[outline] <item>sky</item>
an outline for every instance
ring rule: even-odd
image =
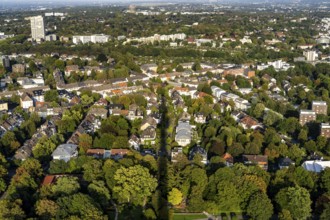
[[[206,3],[210,2],[227,3],[247,3],[249,4],[257,2],[260,3],[260,2],[264,3],[266,2],[270,3],[279,2],[284,2],[288,3],[299,2],[303,3],[310,2],[316,3],[325,2],[329,2],[329,0],[0,0],[0,5],[17,5],[15,6],[24,5],[34,5],[38,4],[43,5],[71,5],[69,4],[75,5],[80,4],[78,5],[89,4],[115,3],[126,4],[135,3],[135,4],[139,3],[154,2],[161,3],[159,2],[169,3],[169,2],[173,3],[177,2],[177,3],[181,2]]]

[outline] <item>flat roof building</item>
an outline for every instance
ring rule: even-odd
[[[300,110],[299,123],[303,126],[307,123],[312,122],[310,121],[315,121],[316,119],[316,113],[312,110]]]
[[[312,112],[313,110],[316,114],[320,114],[327,115],[327,103],[324,101],[313,101],[312,104]]]

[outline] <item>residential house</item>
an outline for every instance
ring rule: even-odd
[[[24,109],[29,109],[29,108],[33,107],[33,100],[27,93],[23,93],[21,97],[20,98],[20,106]]]
[[[161,117],[160,113],[156,112],[152,113],[149,115],[149,116],[155,120],[158,125],[161,121]]]
[[[267,170],[268,168],[268,156],[262,155],[243,155],[242,157],[245,165],[257,165],[261,167],[262,169]]]
[[[90,76],[92,73],[93,72],[97,73],[101,73],[105,70],[104,69],[98,66],[84,66],[84,72],[88,75],[86,76]]]
[[[142,121],[140,129],[143,131],[149,127],[151,126],[155,128],[157,127],[157,122],[154,118],[150,117],[145,118],[143,121]]]
[[[171,152],[171,161],[174,163],[179,161],[177,159],[179,155],[183,155],[183,151],[182,147],[176,147],[172,149]]]
[[[61,115],[63,113],[66,108],[64,107],[52,107],[51,103],[40,102],[36,102],[35,105],[35,112],[40,116],[38,117],[47,118],[45,117],[50,116]]]
[[[115,110],[115,112],[119,112],[119,113],[121,112],[119,111],[124,109],[124,105],[122,104],[109,104],[109,114],[112,115],[113,115]]]
[[[129,154],[130,152],[130,150],[126,149],[111,149],[111,158],[115,160],[118,160],[123,158]]]
[[[127,117],[130,120],[143,119],[143,113],[140,109],[136,104],[133,104],[129,106],[129,111]]]
[[[66,65],[65,72],[65,76],[70,76],[72,72],[76,72],[76,73],[80,71],[79,66],[77,65],[68,65],[67,67]]]
[[[263,126],[255,119],[248,115],[245,115],[239,120],[239,124],[245,129],[253,129],[262,128]]]
[[[145,65],[141,65],[141,69],[143,72],[144,73],[153,72],[157,72],[158,65],[156,64],[143,64]]]
[[[37,102],[44,102],[44,94],[45,94],[44,90],[34,90],[33,92],[32,90],[32,94],[31,96],[34,102],[34,104]]]
[[[4,101],[0,100],[0,111],[8,111],[8,103]]]
[[[111,150],[101,149],[89,149],[86,151],[86,155],[89,156],[91,156],[98,159],[107,159],[111,157]]]
[[[208,164],[207,155],[207,153],[205,149],[199,146],[196,146],[192,148],[189,153],[189,160],[193,160],[196,155],[198,154],[202,157],[200,162],[206,164]]]
[[[101,106],[105,107],[108,106],[108,101],[106,99],[102,98],[101,98],[96,102],[95,103],[96,106]]]
[[[15,64],[13,65],[12,66],[12,72],[15,73],[25,73],[25,65],[23,64]]]
[[[89,110],[88,114],[91,114],[97,116],[95,117],[99,117],[103,119],[106,119],[107,117],[108,110],[104,108],[101,108],[93,107]]]
[[[17,78],[17,83],[21,85],[23,89],[27,89],[34,88],[42,86],[44,86],[44,80],[42,76],[40,76],[35,78],[21,77]]]
[[[70,159],[78,156],[77,145],[73,144],[62,144],[58,146],[52,154],[53,160],[63,160],[66,162],[68,162]]]
[[[279,161],[278,165],[280,169],[289,168],[289,166],[294,165],[296,164],[289,158],[287,157],[283,158],[282,157]]]
[[[156,135],[156,131],[154,127],[152,126],[150,126],[144,130],[143,131],[141,135],[141,143],[145,145],[149,144],[153,144],[155,143]]]
[[[48,120],[38,128],[35,134],[28,140],[24,142],[23,146],[18,149],[15,153],[14,158],[18,160],[23,160],[23,161],[30,157],[31,157],[33,149],[38,142],[41,137],[45,136],[49,138],[55,134],[57,133],[57,131],[55,123],[56,120],[60,120],[60,118],[54,117],[49,120]]]
[[[225,153],[222,157],[225,161],[227,167],[229,167],[233,166],[234,162],[234,159],[231,154],[227,153]]]
[[[47,186],[54,184],[59,177],[60,177],[64,175],[46,175],[43,180],[42,182],[42,186],[46,186],[49,185]]]
[[[191,116],[186,110],[188,109],[185,107],[183,112],[180,117],[179,121],[190,121],[191,117]]]
[[[131,147],[136,150],[139,151],[140,149],[141,142],[139,138],[135,135],[134,134],[132,135],[131,136],[128,142],[129,142],[130,146]]]
[[[203,113],[199,112],[195,114],[194,121],[197,123],[201,123],[202,124],[206,123],[206,118]]]
[[[305,161],[302,165],[302,166],[305,170],[318,173],[322,172],[325,168],[330,168],[330,161],[322,161],[316,160],[313,160],[309,161]]]
[[[186,146],[190,144],[192,137],[192,130],[191,125],[187,122],[179,121],[178,125],[176,129],[175,141],[181,146]]]

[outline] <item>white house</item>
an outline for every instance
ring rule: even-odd
[[[66,162],[68,162],[70,159],[78,156],[77,145],[73,144],[61,144],[63,145],[59,145],[52,154],[53,160],[63,160]]]
[[[192,137],[192,129],[190,124],[188,123],[190,122],[185,122],[179,121],[179,123],[176,129],[176,133],[175,140],[180,146],[186,146],[190,144]]]
[[[316,161],[305,161],[302,165],[303,168],[308,171],[315,172],[319,173],[325,169],[325,168],[330,167],[330,161],[318,161],[314,160]]]
[[[32,99],[28,94],[24,93],[20,98],[20,106],[24,109],[30,109],[28,108],[33,107],[33,101]]]

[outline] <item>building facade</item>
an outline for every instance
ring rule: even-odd
[[[312,104],[312,112],[313,110],[316,114],[320,114],[327,115],[327,103],[324,101],[313,101]]]
[[[311,122],[316,120],[316,113],[312,110],[300,110],[300,112],[299,123],[303,126],[307,123]]]
[[[320,135],[327,138],[330,138],[330,124],[328,123],[321,123],[320,128]]]
[[[35,16],[30,18],[31,24],[31,31],[32,39],[35,40],[45,39],[44,21],[42,16]]]

